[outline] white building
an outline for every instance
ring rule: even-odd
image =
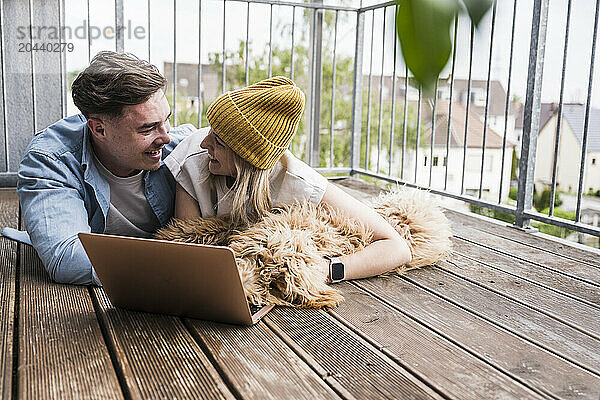
[[[420,148],[417,165],[417,183],[425,186],[429,185],[431,170],[431,187],[443,189],[446,184],[446,190],[460,194],[462,186],[465,194],[478,197],[479,193],[483,148],[484,125],[478,115],[470,112],[468,127],[468,132],[465,136],[465,127],[466,109],[460,102],[454,102],[452,106],[452,119],[450,123],[450,138],[447,151],[448,123],[448,103],[440,100],[436,112],[435,136],[433,150],[433,158],[431,158],[431,125],[424,133],[428,145]],[[512,154],[515,143],[507,139],[503,146],[503,137],[488,125],[486,137],[482,187],[482,198],[497,202],[502,178],[502,201],[506,200],[509,192]],[[406,176],[413,177],[415,165],[413,156]],[[463,162],[466,142],[466,159],[463,184]],[[446,165],[448,170],[448,175],[446,183]]]
[[[567,192],[576,192],[578,188],[582,154],[585,113],[585,105],[579,104],[564,104],[563,109],[563,114],[560,132],[560,138],[558,152],[557,179],[557,187]],[[535,185],[549,186],[552,181],[556,128],[558,117],[558,109],[556,108],[545,122],[541,118],[540,129],[537,141],[535,173]],[[591,109],[588,124],[588,134],[583,184],[583,193],[600,190],[600,109]]]

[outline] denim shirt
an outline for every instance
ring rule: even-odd
[[[92,160],[92,151],[86,119],[80,114],[61,120],[50,126],[34,137],[26,150],[18,171],[17,189],[24,223],[32,243],[50,276],[55,282],[81,284],[101,284],[77,236],[81,232],[103,233],[110,202],[110,186],[100,174]],[[173,216],[175,192],[175,180],[162,161],[158,171],[146,171],[144,177],[146,198],[162,226]],[[191,125],[183,125],[170,130],[171,142],[163,148],[162,158],[166,157],[184,137],[197,129]]]

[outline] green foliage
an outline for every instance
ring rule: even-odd
[[[491,6],[493,1],[494,0],[462,0],[465,7],[469,15],[475,26],[478,26],[480,22]]]
[[[466,10],[474,25],[478,26],[486,12],[492,7],[493,0],[398,0],[398,7],[396,17],[397,34],[401,44],[401,50],[407,65],[426,93],[432,93],[436,80],[448,61],[451,53],[452,41],[450,29],[459,13]]]
[[[198,116],[197,107],[193,106],[194,107],[189,106],[181,107],[183,103],[186,96],[185,93],[178,93],[178,97],[177,116],[177,125],[187,124],[191,124],[196,125],[198,121]],[[170,93],[166,93],[166,97],[169,104],[173,105],[173,97],[172,92],[168,92]],[[172,114],[169,121],[172,126],[175,125],[174,119],[174,115]]]
[[[589,189],[589,190],[586,195],[591,196],[595,196],[600,197],[600,189],[599,189],[595,191],[593,189]]]
[[[469,206],[470,211],[487,217],[492,218],[513,224],[515,221],[515,216],[509,213],[480,206],[471,204]],[[568,237],[573,231],[566,228],[560,227],[554,225],[538,222],[532,222],[531,225],[536,228],[538,228],[540,232],[562,238]],[[555,217],[571,220],[575,220],[575,213],[561,210],[555,208],[553,213]],[[542,214],[549,214],[549,207],[541,211]]]
[[[534,227],[538,228],[540,232],[544,233],[561,238],[565,238],[569,236],[573,231],[566,228],[561,227],[554,225],[538,222],[533,222],[530,224]],[[569,212],[554,208],[553,215],[559,218],[575,221],[575,212]],[[542,210],[539,212],[543,214],[549,215],[549,208],[546,208]]]
[[[331,126],[331,113],[333,70],[333,59],[327,56],[333,54],[333,44],[335,22],[333,13],[324,13],[322,55],[322,81],[320,94],[319,167],[342,167],[350,164],[353,87],[354,57],[336,54],[336,80],[335,105],[333,123],[333,164],[330,166]],[[362,108],[361,165],[365,165],[367,146],[371,149],[378,147],[379,121],[380,106],[382,115],[381,136],[382,159],[389,149],[391,138],[392,102],[389,96],[379,103],[379,90],[371,90],[371,107],[369,115],[367,82],[364,83]],[[240,41],[235,51],[226,52],[226,90],[246,86],[246,45],[249,46],[248,80],[250,84],[268,77],[269,48],[254,46],[252,42]],[[297,157],[305,159],[306,144],[310,130],[308,117],[310,96],[310,49],[307,31],[302,31],[294,46],[294,81],[304,90],[307,97],[307,106],[296,135],[292,143],[292,151]],[[291,76],[291,49],[280,47],[275,41],[271,55],[272,75]],[[398,98],[395,104],[394,140],[393,147],[394,154],[401,154],[402,150],[404,126],[404,102]],[[406,138],[407,149],[415,148],[417,135],[417,110],[415,104],[409,104],[407,115]],[[222,69],[223,57],[222,53],[210,53],[209,60],[211,67],[220,76],[219,88],[222,84]],[[289,35],[290,25],[283,24],[275,27],[274,35],[284,36]],[[424,131],[428,121],[421,121],[421,145],[426,146]],[[204,117],[206,109],[214,99],[204,99],[203,110],[203,127],[207,124]],[[379,172],[387,172],[390,165],[381,161]],[[370,167],[375,168],[377,161],[375,153],[370,156]],[[311,17],[309,9],[303,14],[307,25]],[[178,122],[185,122],[178,115]],[[196,119],[198,114],[190,114]],[[380,83],[373,81],[373,85]]]
[[[452,44],[450,36],[450,28],[453,22],[456,10],[452,1],[424,0],[405,0],[400,2],[396,16],[396,24],[403,55],[416,80],[421,83],[425,93],[433,93],[435,81],[449,59],[452,49]]]
[[[536,210],[540,211],[549,208],[551,199],[550,200],[551,192],[551,188],[545,188],[542,192],[538,194],[534,187],[533,204]],[[562,200],[559,193],[555,191],[554,207],[558,207],[562,204]]]
[[[469,208],[471,212],[476,213],[481,215],[499,220],[510,223],[515,223],[515,216],[512,214],[497,210],[492,209],[477,205],[473,204],[469,204]]]
[[[511,180],[515,181],[518,180],[517,171],[519,163],[519,161],[516,150],[513,148],[512,156],[511,173]]]
[[[518,192],[518,188],[516,187],[512,187],[514,188],[510,188],[509,193],[509,198],[516,201],[517,200]]]
[[[79,74],[82,71],[78,70],[73,70],[75,71],[68,71],[67,74],[67,86],[69,90],[71,90],[72,84],[75,79]]]

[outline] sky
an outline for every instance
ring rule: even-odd
[[[175,36],[177,62],[197,63],[200,45],[202,63],[208,62],[209,53],[223,51],[223,17],[224,3],[226,23],[225,48],[232,50],[246,37],[247,3],[233,1],[205,0],[126,0],[124,8],[125,25],[131,28],[125,35],[125,49],[147,60],[150,49],[150,61],[162,69],[164,61],[173,61]],[[525,100],[533,0],[502,0],[498,0],[492,55],[491,78],[499,80],[506,91],[508,84],[513,6],[517,1],[511,85],[511,94]],[[589,0],[572,0],[572,5],[564,102],[585,102],[588,88],[591,48],[595,8],[594,2]],[[567,0],[550,0],[542,90],[542,102],[558,102],[562,69],[567,8]],[[368,74],[371,63],[371,30],[373,29],[372,71],[374,75],[392,74],[394,37],[393,24],[393,10],[390,6],[385,14],[385,35],[383,31],[384,13],[383,9],[365,13],[363,73]],[[473,79],[487,79],[488,71],[492,14],[490,10],[474,34]],[[270,5],[251,4],[249,38],[255,48],[261,50],[269,44]],[[455,78],[467,79],[469,70],[469,21],[463,16],[458,25]],[[340,23],[338,29],[337,53],[350,56],[354,53],[356,17],[354,12],[340,12]],[[89,24],[101,29],[114,26],[114,2],[110,0],[89,0]],[[88,16],[87,2],[82,0],[65,0],[65,23],[73,29],[86,23]],[[74,51],[66,54],[68,71],[83,69],[88,63],[88,44],[86,39],[72,39]],[[277,26],[292,23],[292,6],[272,6],[274,33],[278,31]],[[115,49],[114,39],[94,39],[90,48],[91,57],[100,50]],[[592,105],[600,109],[599,65],[595,62],[592,96]],[[302,18],[302,10],[296,6],[296,41],[302,30],[309,30]],[[283,47],[291,45],[291,35],[286,31],[287,35],[274,35],[273,42]],[[399,75],[404,68],[398,50],[397,69]],[[350,6],[359,6],[361,0],[350,0],[344,3]],[[452,65],[448,64],[441,76],[447,76]],[[340,4],[336,1],[326,0],[324,4]],[[151,46],[148,50],[148,26]],[[362,5],[377,4],[375,0]],[[148,4],[150,4],[150,19],[148,19]],[[137,27],[137,39],[133,33]]]

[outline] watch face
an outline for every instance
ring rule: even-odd
[[[344,279],[344,264],[340,262],[335,262],[331,264],[331,280],[334,281],[338,281]]]

